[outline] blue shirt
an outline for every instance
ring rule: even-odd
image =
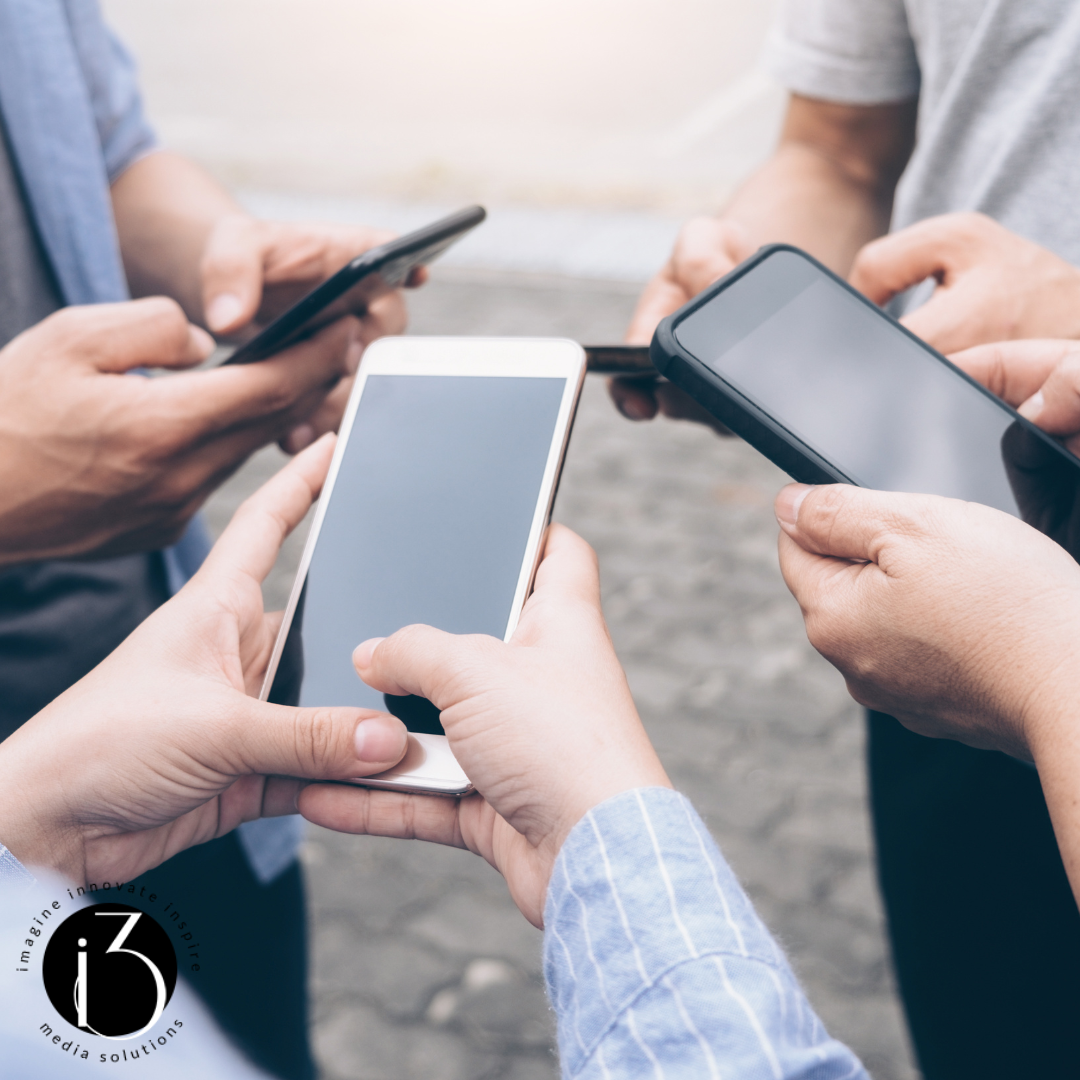
[[[544,967],[549,994],[557,1015],[562,1077],[602,1080],[629,1078],[760,1080],[868,1078],[864,1068],[850,1049],[830,1037],[809,1004],[784,955],[763,924],[690,802],[669,789],[651,788],[622,793],[590,811],[571,832],[556,861],[545,907]]]

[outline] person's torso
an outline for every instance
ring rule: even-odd
[[[102,660],[115,647],[168,596],[160,554],[147,554],[100,560],[59,560],[0,569],[0,740]],[[0,347],[62,306],[63,302],[31,216],[19,172],[0,121]]]
[[[1080,264],[1080,4],[1075,0],[905,0],[909,27],[916,46],[921,72],[918,139],[916,149],[898,190],[893,223],[896,229],[935,214],[961,210],[981,210],[1015,231]]]

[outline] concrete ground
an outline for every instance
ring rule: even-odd
[[[589,378],[571,446],[555,515],[593,543],[601,558],[605,612],[642,716],[675,783],[694,800],[768,923],[791,954],[812,1001],[830,1030],[857,1050],[877,1080],[915,1078],[889,968],[871,865],[865,801],[861,718],[836,672],[808,646],[798,611],[778,572],[771,499],[785,478],[746,445],[684,423],[629,424],[609,407],[602,382]],[[312,828],[303,853],[312,907],[314,1038],[326,1080],[536,1080],[557,1075],[540,967],[540,937],[515,910],[497,873],[470,854],[419,844],[343,836]],[[617,341],[632,308],[637,286],[563,278],[443,270],[410,301],[415,333],[566,335],[585,342]],[[219,529],[241,497],[281,463],[277,450],[267,450],[214,497],[208,510]],[[269,603],[283,605],[303,540],[294,535],[267,587]]]

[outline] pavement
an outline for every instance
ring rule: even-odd
[[[836,672],[807,644],[798,609],[779,576],[771,501],[785,477],[746,445],[685,423],[630,424],[609,406],[602,382],[589,377],[569,453],[555,516],[589,540],[600,555],[605,613],[642,717],[675,784],[692,798],[765,919],[791,956],[811,1001],[832,1033],[854,1047],[877,1080],[915,1079],[892,980],[870,855],[860,714]],[[325,1080],[540,1080],[557,1076],[552,1021],[541,984],[540,935],[516,912],[497,873],[468,853],[423,844],[344,836],[311,827],[303,851],[310,900],[314,1040]],[[627,282],[438,267],[431,284],[410,298],[413,333],[565,335],[584,342],[619,341],[640,286]],[[219,530],[241,498],[283,462],[277,450],[265,450],[214,496],[207,511]],[[304,538],[298,529],[267,583],[267,603],[283,607]]]

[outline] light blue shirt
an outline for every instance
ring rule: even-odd
[[[558,1039],[563,1078],[590,1080],[724,1078],[728,1080],[867,1080],[865,1069],[849,1048],[829,1037],[805,996],[783,953],[762,922],[688,799],[668,789],[650,788],[623,793],[594,808],[573,828],[555,864],[545,910],[544,964],[548,991],[558,1019]]]
[[[97,0],[0,0],[0,110],[37,230],[66,304],[113,302],[130,299],[112,211],[110,184],[135,162],[157,147],[156,137],[145,117],[133,58],[104,24]],[[242,825],[239,837],[255,873],[264,882],[272,880],[291,863],[302,835],[302,819],[290,816]],[[197,571],[210,547],[210,539],[200,518],[195,518],[179,543],[163,553],[169,589],[174,593]]]

